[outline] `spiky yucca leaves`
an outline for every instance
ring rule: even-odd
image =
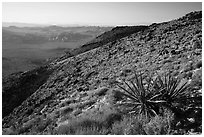
[[[140,73],[139,77],[135,72],[135,82],[131,81],[128,82],[124,81],[122,82],[127,86],[127,90],[126,88],[122,86],[122,83],[117,83],[118,87],[119,87],[125,91],[121,93],[128,99],[120,104],[123,105],[127,106],[129,113],[140,114],[144,115],[148,117],[154,116],[158,114],[159,114],[161,104],[166,102],[166,101],[159,98],[161,92],[159,91],[152,90],[154,81],[150,80],[151,81],[147,81],[147,84],[144,84],[143,81],[144,79]]]
[[[194,91],[192,92],[190,85],[186,80],[186,82],[182,82],[181,80],[177,78],[171,77],[171,75],[165,75],[164,78],[158,76],[156,81],[155,88],[160,89],[165,89],[160,91],[162,93],[160,98],[166,101],[163,105],[169,109],[175,114],[176,118],[180,123],[180,127],[187,129],[193,129],[200,130],[200,125],[202,125],[201,120],[202,122],[202,97],[198,91]]]
[[[188,106],[187,102],[192,99],[192,98],[189,91],[188,92],[189,86],[189,85],[187,81],[186,82],[182,82],[181,79],[176,78],[171,76],[170,74],[166,74],[162,79],[162,77],[158,75],[154,83],[154,89],[160,89],[160,96],[159,98],[166,101],[163,105],[165,107],[169,109],[174,113],[177,118],[184,118],[186,114],[185,111],[186,107]]]
[[[189,86],[188,82],[186,82],[182,83],[180,79],[172,77],[169,73],[162,78],[159,74],[155,79],[150,78],[152,77],[143,78],[141,74],[139,77],[136,73],[135,76],[135,82],[131,81],[127,82],[128,81],[123,81],[124,85],[128,88],[121,86],[121,83],[116,85],[125,91],[125,92],[121,93],[128,99],[126,101],[121,104],[128,106],[129,110],[129,113],[142,114],[149,116],[153,116],[162,113],[160,110],[161,110],[165,107],[175,112],[173,113],[178,113],[175,111],[180,111],[179,108],[182,105],[190,98],[190,95],[188,91]],[[142,82],[146,80],[146,83]]]
[[[160,98],[166,101],[166,103],[172,106],[174,106],[174,104],[176,104],[185,100],[190,97],[188,96],[190,95],[188,91],[189,85],[187,81],[183,83],[182,83],[180,79],[172,77],[170,74],[166,74],[162,80],[162,77],[158,75],[154,83],[154,89],[160,89],[161,94]]]

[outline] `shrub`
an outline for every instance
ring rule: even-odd
[[[121,82],[118,86],[125,91],[121,94],[127,99],[121,102],[120,105],[125,106],[126,110],[128,114],[133,114],[137,115],[138,114],[143,115],[147,118],[152,118],[158,121],[158,116],[162,116],[165,114],[164,110],[167,109],[171,111],[175,115],[174,126],[175,129],[182,128],[186,130],[195,129],[193,130],[200,131],[202,126],[201,120],[202,102],[202,95],[201,97],[197,90],[192,93],[193,89],[188,82],[174,77],[169,74],[165,74],[164,78],[158,75],[154,81],[151,77],[143,78],[140,75],[139,77],[135,74],[136,78],[135,83],[132,81],[129,82],[123,81],[127,88],[123,87]],[[162,128],[157,127],[158,130]],[[160,132],[160,130],[157,132],[156,133]]]
[[[58,134],[65,134],[72,135],[76,134],[79,130],[83,130],[83,131],[90,128],[94,128],[92,127],[100,129],[101,128],[101,124],[98,122],[94,120],[88,119],[78,119],[76,120],[70,120],[68,124],[59,126],[58,130]]]
[[[174,119],[174,115],[169,111],[168,113],[167,110],[164,114],[164,116],[158,116],[158,115],[152,118],[144,127],[145,133],[149,135],[166,135],[171,134],[172,130],[173,132],[172,127],[172,122]]]
[[[103,88],[100,88],[96,90],[96,94],[99,96],[103,96],[107,94],[106,93],[109,89],[105,87],[101,87]]]
[[[126,127],[128,128],[125,129],[125,134],[130,135],[144,135],[146,134],[144,129],[144,125],[149,121],[149,118],[143,115],[136,115],[138,116],[134,116],[130,117],[129,122],[130,120],[130,125]]]
[[[104,122],[103,120],[103,125],[108,128],[111,128],[114,123],[114,122],[119,121],[122,119],[122,115],[118,113],[112,113],[106,116]]]
[[[107,134],[111,128],[113,124],[117,121],[119,121],[122,119],[122,115],[121,114],[116,112],[114,109],[107,107],[106,107],[101,110],[85,112],[81,115],[70,120],[69,120],[67,124],[59,126],[57,134],[70,134],[74,135],[85,134],[99,134],[97,135],[103,134]]]
[[[105,135],[109,133],[109,129],[108,131],[107,129],[103,127],[103,128],[94,127],[91,127],[87,128],[83,128],[77,129],[76,133],[74,134],[79,135]]]
[[[6,128],[2,129],[2,135],[17,135],[17,131],[14,130],[16,129],[10,128]]]
[[[123,97],[122,93],[118,90],[110,90],[112,91],[108,93],[108,95],[110,98],[112,102],[115,102],[120,101],[124,98]]]
[[[125,92],[121,93],[127,98],[123,103],[120,104],[128,106],[127,107],[131,108],[129,110],[130,113],[143,114],[147,116],[156,116],[157,114],[161,114],[160,110],[164,107],[166,107],[174,111],[174,109],[180,105],[189,98],[189,94],[188,90],[189,86],[187,82],[182,82],[180,79],[172,77],[170,74],[164,76],[164,78],[158,75],[154,81],[151,77],[147,77],[146,79],[142,78],[142,75],[138,76],[135,73],[135,83],[132,81],[130,81],[130,84],[125,81],[122,82],[129,88],[127,89],[125,88],[119,84],[118,85],[119,87],[125,91]],[[146,83],[143,82],[146,81]]]
[[[142,75],[138,76],[135,73],[135,84],[133,81],[129,81],[129,83],[128,83],[125,81],[122,82],[129,88],[127,89],[120,85],[123,83],[117,83],[118,86],[126,92],[122,92],[122,93],[127,99],[119,104],[121,105],[125,105],[127,108],[128,113],[139,114],[145,115],[147,117],[154,116],[158,114],[159,114],[160,104],[166,101],[162,100],[157,100],[160,95],[160,89],[158,90],[154,90],[153,91],[152,86],[154,83],[155,82],[151,80],[149,81],[148,82],[146,87],[144,82],[143,84],[144,79],[143,79]]]
[[[172,77],[169,73],[167,76],[166,74],[162,80],[162,78],[161,76],[157,76],[154,86],[154,89],[160,91],[159,94],[161,95],[158,97],[164,100],[165,100],[164,106],[169,108],[172,109],[173,107],[177,107],[174,105],[179,105],[182,101],[188,99],[189,94],[188,90],[189,86],[187,81],[184,82],[177,78]]]
[[[118,135],[159,135],[170,134],[173,132],[172,123],[173,119],[174,121],[174,116],[170,111],[166,111],[165,109],[165,115],[163,116],[158,116],[153,117],[150,119],[141,115],[132,116],[134,115],[124,117],[122,121],[114,123],[111,130],[111,134]]]
[[[130,123],[128,118],[127,117],[123,118],[123,119],[124,120],[116,122],[112,125],[111,134],[116,135],[124,135],[125,133],[125,129],[131,125],[131,123]]]
[[[122,121],[116,122],[113,124],[111,131],[111,134],[118,135],[144,135],[145,133],[144,128],[143,128],[145,124],[146,122],[147,124],[147,117],[145,117],[141,115],[136,115],[138,116],[128,116],[124,117]]]

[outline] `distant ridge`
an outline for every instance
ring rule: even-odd
[[[2,22],[2,26],[5,27],[15,26],[18,27],[41,27],[50,26],[47,24],[40,24],[26,23],[12,22]]]

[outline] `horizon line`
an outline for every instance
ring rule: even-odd
[[[2,21],[2,27],[16,26],[14,25],[9,25],[9,26],[6,24],[16,24],[23,25],[42,26],[78,26],[76,27],[85,26],[100,26],[109,27],[124,26],[134,26],[147,25],[145,26],[150,25],[154,23],[160,23],[158,22],[150,22],[152,23],[148,22],[135,23],[117,24],[108,24],[92,23],[94,24],[90,23],[89,24],[81,23],[35,23],[23,22],[19,22],[11,21],[13,22]]]

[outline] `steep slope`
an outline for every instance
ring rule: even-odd
[[[111,30],[106,32],[101,35],[100,35],[86,44],[85,44],[80,47],[69,52],[69,54],[73,56],[87,51],[101,46],[106,44],[110,42],[115,42],[115,41],[127,36],[131,34],[136,33],[136,32],[145,30],[145,29],[149,27],[147,26],[123,26],[119,27],[116,27]]]
[[[41,67],[31,71],[14,74],[7,77],[3,79],[3,117],[7,115],[12,112],[14,108],[20,105],[23,101],[37,90],[40,86],[44,84],[49,76],[55,68],[52,67],[52,65],[48,64]],[[65,59],[79,54],[101,46],[109,42],[112,42],[121,38],[129,35],[135,32],[135,33],[148,27],[144,26],[136,26],[131,27],[125,26],[127,27],[117,27],[114,29],[110,31],[104,33],[99,36],[87,44],[83,45],[79,48],[72,50],[68,50],[66,54],[56,59],[54,62],[59,62]],[[62,29],[62,27],[55,26],[51,26],[49,28],[54,29]],[[81,27],[82,31],[85,28]],[[106,29],[102,27],[101,29]],[[26,84],[22,83],[26,82]],[[72,29],[74,28],[69,28]],[[37,73],[40,72],[42,73]]]
[[[3,83],[2,98],[2,115],[3,117],[7,115],[11,112],[12,112],[14,108],[18,106],[39,88],[47,79],[52,72],[52,70],[48,68],[50,67],[44,66],[39,68],[28,72],[21,72],[13,74],[8,77],[4,78]]]
[[[18,107],[8,116],[3,118],[3,130],[5,134],[55,134],[64,133],[59,131],[59,127],[69,123],[73,119],[79,119],[82,117],[92,116],[101,114],[104,115],[112,115],[111,120],[106,118],[103,120],[111,123],[120,119],[120,115],[115,112],[114,104],[116,104],[120,97],[117,93],[118,89],[115,85],[115,80],[126,79],[133,79],[133,71],[141,72],[154,75],[157,73],[162,74],[169,72],[173,75],[189,81],[192,86],[192,91],[201,91],[202,85],[202,57],[202,12],[193,12],[179,19],[159,24],[152,24],[146,29],[132,34],[128,36],[94,49],[72,57],[67,57],[66,55],[54,61],[49,64],[49,69],[53,70],[53,73],[47,78],[46,82],[42,85]]]

